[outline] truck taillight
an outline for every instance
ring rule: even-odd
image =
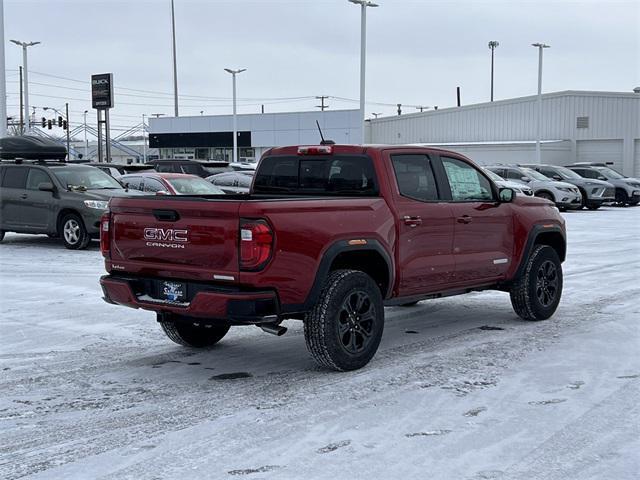
[[[101,252],[104,257],[109,257],[110,249],[110,237],[109,233],[110,227],[110,214],[111,213],[107,212],[102,215],[100,222],[100,248]]]
[[[240,223],[240,268],[243,270],[258,270],[264,267],[271,257],[274,237],[270,225],[264,220],[256,220],[242,219]]]

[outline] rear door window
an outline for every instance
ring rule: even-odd
[[[21,167],[7,167],[4,176],[2,180],[2,187],[7,188],[24,189],[26,188],[26,184],[28,169]]]
[[[48,174],[44,171],[40,169],[34,168],[29,168],[29,171],[27,179],[27,184],[26,188],[30,190],[38,190],[39,185],[42,183],[51,183],[51,180]]]
[[[142,190],[142,177],[128,177],[122,180],[127,185],[129,189],[138,190]]]
[[[391,158],[400,194],[405,197],[420,201],[435,201],[439,199],[437,186],[430,159],[427,155],[419,154],[405,154],[401,155],[392,155]]]

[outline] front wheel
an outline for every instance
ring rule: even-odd
[[[64,245],[67,249],[72,249],[76,250],[80,249],[84,249],[89,245],[91,238],[87,231],[81,218],[75,214],[67,214],[62,219],[60,224],[61,228],[62,238]]]
[[[629,199],[628,195],[624,189],[616,189],[615,195],[615,199],[616,203],[620,206],[624,206],[628,203]]]
[[[228,325],[202,325],[192,320],[184,318],[176,321],[170,320],[161,320],[159,322],[164,332],[170,340],[180,345],[189,347],[200,348],[212,346],[217,343],[226,335],[230,328]]]
[[[2,241],[3,240],[5,236],[5,232],[2,230],[0,230],[0,241]]]
[[[592,205],[587,205],[587,208],[590,210],[594,211],[599,209],[601,205],[599,204],[590,204]]]
[[[550,193],[546,192],[539,192],[541,193],[536,193],[535,196],[541,198],[548,200],[555,203],[555,201],[553,197]]]
[[[304,332],[307,348],[316,362],[324,367],[340,371],[356,370],[366,365],[376,353],[381,339],[384,327],[384,309],[381,291],[371,277],[361,271],[351,270],[338,270],[331,273],[324,286],[317,303],[311,312],[306,315],[304,323]]]
[[[536,245],[527,261],[524,273],[512,286],[510,293],[511,302],[515,312],[524,320],[545,320],[553,315],[560,301],[563,284],[562,266],[556,251],[552,247],[545,245]]]

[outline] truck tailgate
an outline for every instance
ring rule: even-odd
[[[113,199],[110,204],[111,216],[110,234],[111,242],[110,262],[112,271],[123,271],[143,275],[202,280],[221,280],[237,283],[239,270],[238,256],[239,214],[240,201],[195,198],[177,199],[173,197],[158,199]]]

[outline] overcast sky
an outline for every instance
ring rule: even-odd
[[[469,1],[379,0],[380,8],[368,10],[367,102],[402,103],[404,113],[415,112],[413,105],[454,106],[456,86],[461,86],[463,105],[489,100],[490,76],[490,53],[486,42],[496,39],[495,99],[535,94],[537,86],[537,52],[530,43],[547,42],[552,48],[545,50],[543,91],[578,90],[630,91],[640,84],[640,1]],[[312,110],[318,101],[309,98],[317,94],[358,99],[360,9],[344,0],[175,0],[177,37],[179,90],[180,94],[215,98],[181,98],[181,115],[231,113],[231,79],[223,67],[248,68],[238,79],[239,112],[258,112],[264,102],[266,111]],[[22,62],[20,49],[7,41],[13,39],[43,42],[29,50],[31,105],[61,108],[70,101],[73,124],[89,105],[89,78],[92,73],[113,72],[116,86],[142,91],[116,89],[116,107],[111,121],[117,128],[135,124],[143,113],[172,113],[170,0],[125,1],[5,0],[5,44],[9,114],[17,114],[18,96],[17,68]],[[373,112],[395,114],[395,106],[367,104],[367,117]],[[357,103],[328,99],[329,108],[357,108]]]

